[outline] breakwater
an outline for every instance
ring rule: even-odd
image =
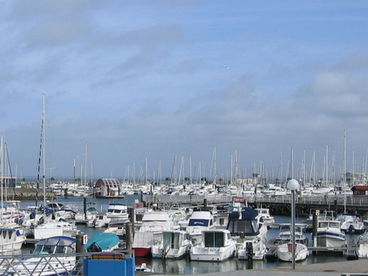
[[[43,198],[43,191],[34,189],[32,188],[7,188],[5,192],[4,193],[5,197],[9,200],[34,200],[37,198],[36,197],[40,200],[44,199]],[[55,194],[49,191],[46,191],[46,199],[50,200],[55,198]]]

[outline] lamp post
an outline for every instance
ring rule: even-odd
[[[295,193],[300,187],[300,185],[298,181],[294,179],[292,179],[288,181],[287,186],[288,189],[291,190],[292,195],[291,210],[291,220],[292,228],[291,226],[292,234],[292,262],[293,270],[295,270]]]

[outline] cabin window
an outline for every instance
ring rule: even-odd
[[[40,254],[42,249],[42,246],[38,245],[38,247],[37,245],[34,251],[34,254]]]
[[[252,221],[246,220],[241,220],[237,221],[230,221],[228,229],[231,233],[253,233],[257,231],[255,225],[253,225]]]
[[[63,254],[64,252],[64,247],[60,246],[57,246],[55,252],[55,254]]]
[[[209,223],[209,220],[205,219],[190,219],[188,226],[202,226],[207,227]]]
[[[320,222],[319,225],[320,228],[327,228],[328,226],[328,222]]]
[[[339,228],[339,223],[335,222],[330,222],[329,225],[329,227],[334,228]]]
[[[221,232],[205,232],[205,247],[223,247],[224,245],[224,234]]]
[[[54,249],[53,246],[49,245],[44,245],[42,251],[41,250],[40,254],[52,254],[54,253]]]

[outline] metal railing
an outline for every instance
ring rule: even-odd
[[[60,254],[38,255],[27,254],[17,255],[0,255],[0,276],[35,276],[58,275],[83,275],[83,269],[84,259],[89,258],[93,258],[94,255],[101,255],[101,253],[92,253],[86,252],[88,253]],[[132,256],[131,252],[125,251],[118,251],[117,254],[124,254],[124,256]]]

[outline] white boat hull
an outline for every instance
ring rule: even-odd
[[[345,236],[346,235],[324,232],[326,233],[317,233],[317,245],[323,247],[329,247],[336,248],[344,246],[346,241]]]
[[[165,250],[162,248],[155,246],[153,246],[151,251],[153,259],[154,258],[159,258],[174,259],[178,259],[183,257],[187,254],[188,250],[188,248],[187,246],[183,247],[181,247],[178,249],[173,249]]]
[[[282,261],[288,262],[292,262],[292,251],[288,249],[290,249],[290,245],[286,243],[286,244],[279,245],[277,248],[277,257]],[[308,254],[309,254],[308,249],[305,245],[296,243],[295,254],[295,261],[303,261],[307,258]]]
[[[249,253],[247,247],[246,242],[242,243],[237,249],[237,255],[238,259],[248,259],[250,258],[254,260],[263,260],[265,255],[267,251],[267,249],[265,245],[262,240],[258,240],[260,241],[254,242],[252,244],[252,256],[248,256]]]
[[[15,275],[30,275],[30,272],[32,272],[32,275],[39,276],[64,275],[69,275],[75,271],[75,257],[54,257],[46,258],[43,259],[39,258],[34,258],[23,260],[22,264],[14,265],[14,271]],[[9,272],[13,272],[10,269]]]
[[[191,251],[190,252],[190,257],[192,261],[202,261],[217,262],[221,262],[232,257],[234,255],[236,247],[235,243],[225,247],[215,248],[216,247],[210,248],[202,247],[192,247]]]
[[[356,253],[357,252],[358,259],[359,258],[368,258],[368,244],[366,243],[364,244],[359,244],[359,248],[358,246]]]
[[[11,242],[1,243],[0,246],[0,252],[2,253],[14,251],[20,250],[25,240],[26,239],[22,239],[17,241]]]

